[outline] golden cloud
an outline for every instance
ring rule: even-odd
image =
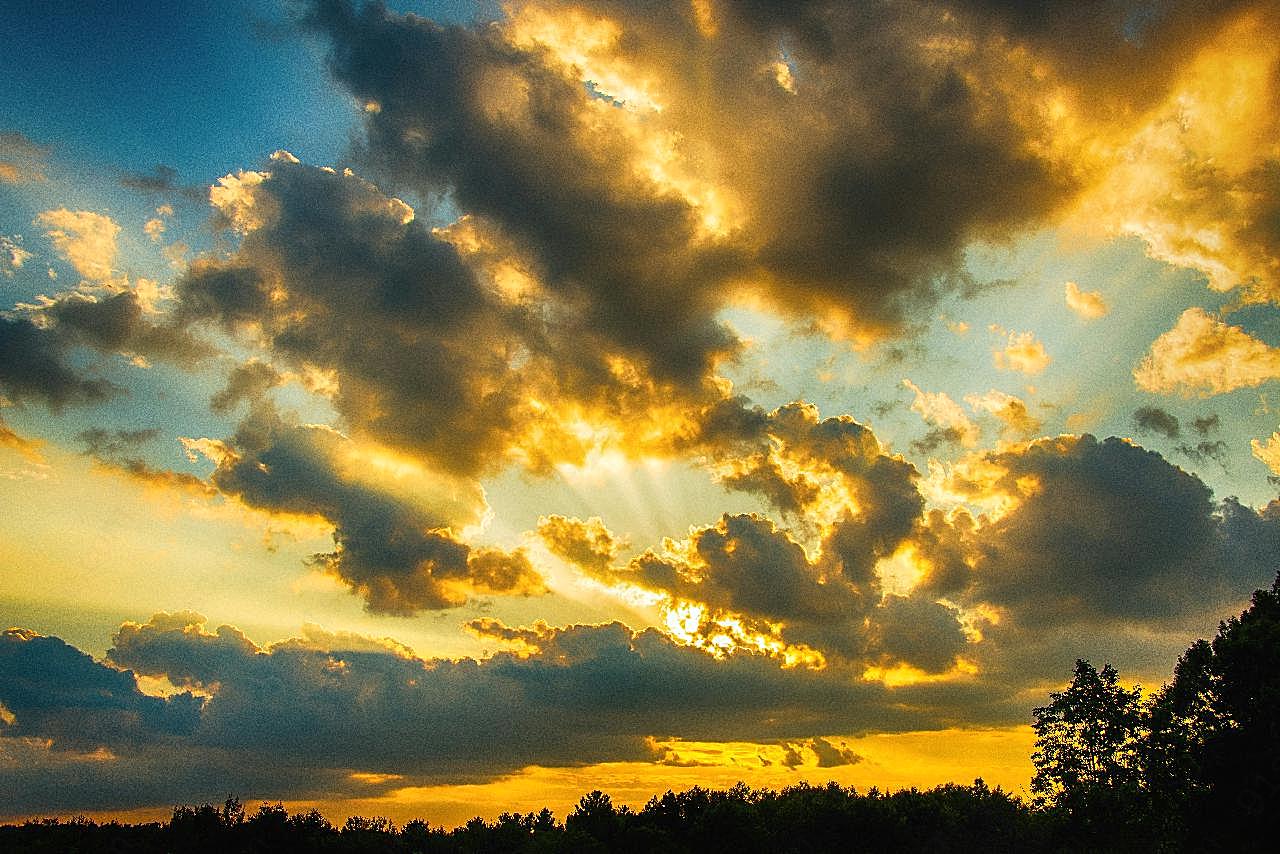
[[[109,216],[91,211],[72,211],[66,208],[42,211],[33,223],[44,228],[56,251],[66,259],[83,278],[98,281],[110,278],[117,251],[116,239],[121,227]]]
[[[1157,393],[1209,396],[1259,385],[1280,376],[1280,351],[1253,337],[1237,326],[1231,326],[1200,308],[1194,307],[1184,311],[1173,328],[1158,337],[1147,354],[1132,371],[1139,389]]]

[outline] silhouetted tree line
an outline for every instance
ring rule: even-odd
[[[1269,591],[1256,590],[1249,609],[1221,624],[1213,642],[1197,640],[1177,661],[1172,680],[1144,701],[1139,690],[1120,687],[1116,670],[1106,665],[1099,672],[1088,661],[1078,660],[1071,684],[1034,713],[1036,773],[1032,781],[1033,805],[1053,823],[1052,836],[1067,848],[1156,851],[1280,851],[1280,575]]]
[[[965,851],[1274,851],[1280,838],[1280,787],[1280,576],[1270,591],[1257,591],[1246,612],[1221,624],[1213,643],[1197,640],[1178,661],[1172,681],[1144,701],[1139,690],[1121,687],[1116,670],[1078,660],[1071,684],[1033,712],[1037,738],[1030,803],[977,780],[970,786],[949,784],[932,789],[860,793],[833,783],[819,787],[802,784],[778,791],[751,789],[741,783],[723,792],[699,787],[653,798],[639,811],[617,806],[600,790],[586,794],[562,824],[547,810],[525,814],[505,813],[492,823],[479,818],[448,830],[416,819],[399,828],[385,818],[351,817],[339,828],[315,810],[290,816],[281,804],[263,804],[250,815],[234,797],[220,806],[178,806],[167,823],[131,824],[44,820],[0,827],[0,852],[340,852],[496,854],[503,852],[678,852]]]

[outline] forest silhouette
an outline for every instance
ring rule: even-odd
[[[753,790],[742,784],[723,791],[698,788],[653,798],[640,810],[614,805],[608,793],[591,791],[561,823],[548,809],[526,814],[504,813],[491,823],[478,817],[452,830],[415,820],[398,827],[385,818],[352,817],[338,828],[316,810],[290,815],[281,804],[263,804],[250,814],[235,797],[220,805],[177,806],[169,821],[140,824],[47,819],[0,827],[0,852],[477,852],[569,852],[1248,851],[1275,850],[1274,824],[1280,799],[1280,575],[1269,590],[1257,590],[1245,612],[1222,623],[1213,641],[1198,640],[1179,658],[1169,682],[1146,698],[1139,689],[1123,687],[1116,669],[1078,660],[1070,684],[1032,712],[1036,741],[1029,801],[982,782],[889,792],[802,784],[777,791]]]

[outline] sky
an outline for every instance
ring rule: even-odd
[[[349,0],[236,0],[218,3],[2,4],[0,157],[0,625],[0,820],[45,815],[163,817],[174,803],[257,801],[445,824],[550,806],[561,816],[591,788],[637,806],[669,788],[837,782],[866,790],[985,780],[1025,794],[1031,774],[1031,715],[1084,657],[1150,689],[1166,680],[1179,653],[1275,579],[1280,559],[1280,3],[1110,0],[1084,3],[653,0],[356,3]]]

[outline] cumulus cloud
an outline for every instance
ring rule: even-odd
[[[1156,339],[1149,352],[1134,368],[1133,375],[1138,387],[1149,392],[1207,396],[1225,393],[1241,388],[1254,387],[1280,376],[1280,349],[1273,348],[1236,326],[1231,326],[1200,308],[1194,307],[1184,311],[1173,328]]]
[[[849,416],[822,418],[816,406],[796,401],[767,413],[736,400],[705,414],[694,447],[707,455],[713,474],[727,487],[760,495],[781,511],[825,525],[850,515],[866,526],[875,552],[888,548],[905,520],[918,516],[921,501],[914,485],[916,471],[909,463],[887,451],[871,429]]]
[[[554,515],[538,519],[537,533],[552,553],[572,563],[590,574],[607,575],[611,564],[617,557],[621,544],[610,532],[600,517],[592,517],[586,521]]]
[[[900,329],[911,306],[927,300],[972,237],[1000,234],[1051,211],[1073,183],[1046,155],[1047,125],[1010,108],[1018,89],[986,84],[994,72],[976,43],[984,25],[920,13],[905,4],[802,3],[794,12],[729,4],[716,8],[714,28],[702,27],[686,2],[670,2],[645,11],[623,3],[522,2],[511,5],[506,20],[480,28],[452,28],[333,0],[313,3],[312,23],[333,41],[333,72],[361,100],[379,105],[366,115],[367,155],[388,175],[429,197],[443,193],[517,242],[548,287],[581,301],[591,325],[669,375],[686,381],[707,370],[733,343],[712,317],[729,284],[750,279],[783,310],[814,311],[850,334],[873,336]],[[779,76],[780,44],[787,45],[786,75]],[[412,68],[413,74],[387,75],[385,67]]]
[[[66,343],[50,329],[35,324],[30,318],[0,316],[0,390],[13,401],[42,401],[55,411],[70,403],[101,401],[120,392],[120,387],[104,379],[82,377],[65,359]]]
[[[1085,320],[1094,320],[1106,316],[1109,312],[1109,307],[1099,291],[1082,291],[1075,282],[1069,281],[1065,285],[1065,298],[1067,306],[1080,317]]]
[[[433,232],[406,205],[353,174],[307,166],[279,153],[264,172],[244,172],[223,179],[210,195],[225,225],[243,234],[231,258],[198,258],[176,284],[176,315],[184,324],[214,324],[265,349],[278,365],[303,373],[318,371],[333,376],[331,401],[352,433],[429,459],[434,465],[467,475],[488,472],[514,462],[544,473],[560,463],[582,465],[592,453],[665,453],[693,413],[723,397],[723,386],[714,382],[683,392],[661,382],[587,328],[572,304],[545,302],[524,290],[522,273],[466,220]]]
[[[257,359],[251,359],[232,370],[224,388],[210,398],[210,408],[217,413],[227,413],[244,401],[254,402],[260,400],[266,392],[282,383],[284,378],[274,367]]]
[[[997,369],[1002,370],[1015,371],[1031,375],[1040,374],[1053,360],[1047,353],[1042,342],[1038,341],[1032,332],[1021,332],[1005,330],[997,326],[992,326],[989,330],[1001,336],[1008,336],[1003,346],[992,350],[994,363]]]
[[[1232,3],[1225,9],[1215,7],[1215,20],[1209,21],[1201,36],[1187,44],[1186,61],[1156,106],[1118,141],[1095,189],[1084,197],[1077,217],[1087,230],[1140,236],[1154,258],[1202,271],[1212,289],[1224,291],[1243,286],[1247,299],[1275,301],[1280,293],[1280,235],[1275,214],[1280,207],[1280,177],[1273,146],[1280,124],[1273,107],[1277,96],[1276,68],[1280,55],[1275,35],[1280,25],[1274,3]]]
[[[55,250],[72,265],[80,276],[90,280],[104,280],[110,278],[117,253],[117,237],[121,228],[110,216],[92,211],[71,211],[65,207],[41,212],[33,223],[44,228]]]
[[[24,629],[10,629],[0,634],[0,698],[14,720],[0,724],[0,736],[7,738],[38,737],[50,739],[55,750],[79,750],[136,746],[154,737],[190,735],[198,723],[201,701],[188,692],[163,699],[142,694],[131,674],[106,667],[57,638],[45,637]]]
[[[1280,534],[1272,511],[1257,512],[1230,499],[1218,505],[1203,482],[1153,453],[1121,439],[1100,440],[1087,436],[1037,440],[1021,448],[987,455],[987,480],[976,489],[1004,494],[1010,505],[1004,513],[971,531],[972,586],[966,597],[1008,608],[1015,619],[1043,627],[1061,623],[1174,622],[1192,615],[1228,610],[1243,594],[1275,574],[1274,558],[1262,556]]]
[[[968,417],[960,406],[944,392],[925,392],[908,379],[903,379],[903,385],[914,393],[915,398],[910,408],[920,415],[926,422],[934,425],[959,444],[969,447],[976,445],[980,435],[979,429]]]
[[[540,576],[523,553],[473,548],[459,539],[456,530],[478,521],[485,508],[483,491],[475,481],[453,478],[404,460],[385,462],[377,448],[364,448],[331,427],[291,423],[267,405],[255,406],[230,441],[188,440],[188,448],[209,457],[217,465],[209,480],[219,490],[251,506],[271,512],[319,517],[334,525],[334,552],[315,555],[312,559],[360,594],[371,611],[407,615],[423,609],[440,609],[461,605],[474,593],[534,594],[545,590]]]
[[[1017,438],[1026,438],[1040,431],[1042,422],[1031,414],[1025,401],[1016,396],[993,389],[983,394],[965,395],[965,401],[975,413],[989,413],[1002,423],[1004,433]]]

